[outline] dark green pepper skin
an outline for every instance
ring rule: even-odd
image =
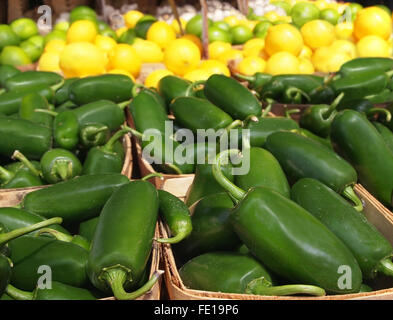
[[[3,301],[12,301],[16,300],[12,298],[6,294],[2,294],[4,295],[0,296],[0,300]]]
[[[250,190],[232,212],[230,217],[233,228],[241,240],[250,250],[254,256],[271,270],[290,281],[316,285],[331,293],[345,294],[358,292],[362,281],[362,274],[356,259],[349,250],[334,234],[312,215],[291,200],[268,188],[260,187]],[[351,267],[352,277],[352,289],[340,289],[337,284],[341,274],[338,273],[339,267],[344,265]]]
[[[36,85],[36,86],[23,89],[24,88],[14,90],[4,93],[0,95],[0,114],[9,115],[15,114],[19,112],[20,105],[24,96],[31,93],[37,93],[46,98],[50,104],[53,102],[54,95],[54,91],[50,87],[43,85]]]
[[[331,112],[327,117],[326,115],[329,111],[330,105],[315,105],[308,107],[302,115],[299,122],[300,126],[304,128],[309,130],[319,136],[323,138],[327,138],[329,136],[330,128],[332,122],[334,118],[337,113],[336,111]]]
[[[374,121],[373,124],[376,128],[380,134],[383,138],[387,146],[392,153],[393,151],[393,133],[389,128],[378,122]]]
[[[15,162],[3,167],[7,170],[13,173],[17,173],[19,171],[23,171],[33,173],[24,163],[20,162]],[[41,167],[40,162],[36,161],[30,161],[31,163],[37,171],[41,171]]]
[[[328,187],[316,180],[312,179],[301,179],[292,188],[291,196],[293,200],[313,215],[335,234],[351,251],[357,260],[365,278],[375,278],[377,271],[377,267],[380,261],[393,255],[393,249],[389,242],[384,238],[374,226],[369,223],[363,214],[357,211],[344,199]]]
[[[233,121],[232,117],[218,107],[206,100],[193,97],[181,97],[175,99],[170,106],[170,108],[178,123],[185,128],[187,128],[196,133],[198,129],[203,129],[205,130],[212,129],[216,131],[227,128]]]
[[[229,252],[214,252],[201,255],[193,259],[183,266],[179,271],[180,276],[185,286],[191,289],[215,292],[232,293],[244,294],[249,283],[256,279],[264,277],[267,281],[272,282],[271,277],[265,268],[256,260],[250,256]]]
[[[391,58],[373,57],[366,58],[357,58],[349,61],[343,64],[338,72],[343,76],[350,76],[356,73],[360,73],[378,70],[385,72],[393,69],[393,62]]]
[[[347,186],[353,186],[357,181],[357,174],[355,170],[352,166],[333,151],[321,146],[320,144],[310,139],[295,133],[289,132],[277,132],[269,136],[267,140],[266,147],[276,158],[280,163],[287,176],[290,181],[295,182],[302,178],[314,178],[319,180],[340,194]]]
[[[262,112],[262,106],[254,95],[246,88],[234,79],[223,75],[212,75],[206,82],[204,88],[204,92],[207,99],[212,103],[227,113],[233,118],[239,120],[244,120],[250,116],[261,116]]]
[[[329,138],[323,138],[314,134],[314,133],[306,129],[302,128],[298,129],[292,130],[291,131],[304,136],[317,142],[323,146],[333,150],[333,147]]]
[[[91,219],[81,223],[79,227],[79,235],[83,237],[89,241],[90,242],[93,240],[95,231],[96,231],[97,225],[98,225],[99,217],[98,217]]]
[[[67,100],[69,101],[67,101],[55,108],[55,112],[59,113],[70,110],[77,108],[78,106],[71,101]]]
[[[62,217],[65,222],[81,222],[99,216],[101,210],[114,191],[119,187],[129,182],[129,180],[125,175],[116,174],[114,175],[100,175],[82,176],[69,181],[60,183],[41,190],[35,191],[25,196],[22,206],[24,210],[38,214],[44,217]]]
[[[5,182],[2,186],[3,189],[12,189],[25,188],[42,186],[44,184],[41,179],[37,176],[29,172],[23,171],[19,171],[14,174],[14,176],[9,181]]]
[[[148,93],[146,94],[150,94],[162,107],[163,109],[167,114],[169,111],[169,104],[167,105],[163,97],[159,94],[157,90],[152,88],[145,88],[141,91]]]
[[[4,295],[3,294],[10,281],[12,272],[12,266],[10,260],[6,256],[1,253],[0,254],[0,295]]]
[[[81,127],[79,131],[79,142],[83,148],[89,148],[101,146],[105,144],[110,136],[110,131],[108,127],[102,124],[98,123],[89,123]]]
[[[16,75],[21,73],[22,72],[18,69],[12,66],[8,65],[4,65],[0,66],[0,87],[2,87],[4,88],[6,81]]]
[[[16,89],[33,87],[39,85],[43,85],[50,86],[55,85],[59,83],[63,80],[62,76],[58,74],[53,72],[35,71],[28,71],[21,73],[14,76],[5,81],[5,88],[10,91]]]
[[[352,110],[344,110],[339,113],[333,122],[331,130],[331,140],[339,152],[352,163],[359,175],[359,180],[365,187],[370,192],[379,200],[384,204],[390,206],[392,202],[393,178],[393,155],[385,143],[383,138],[369,120],[362,114]],[[366,146],[372,147],[372,151],[364,147]]]
[[[77,78],[68,78],[70,79],[66,79],[62,87],[57,90],[55,94],[54,101],[55,105],[58,106],[62,105],[68,101],[69,101],[69,89],[72,83],[73,83],[79,79]]]
[[[212,165],[208,164],[200,164],[196,166],[195,178],[187,194],[186,199],[186,203],[189,207],[201,199],[207,196],[223,192],[224,190],[216,181],[213,176],[212,169]],[[229,180],[234,181],[234,177],[232,173],[232,167],[228,165],[226,166],[222,166],[222,172]]]
[[[227,193],[218,193],[207,196],[196,203],[190,208],[191,212],[193,230],[188,238],[173,247],[176,255],[179,260],[185,262],[198,255],[209,252],[218,251],[233,250],[240,245],[240,240],[234,232],[229,221],[230,213],[234,206],[233,202]]]
[[[250,169],[247,174],[235,176],[235,184],[239,187],[245,190],[248,190],[254,187],[258,187],[262,186],[269,187],[290,199],[290,188],[286,177],[279,163],[269,151],[259,148],[250,148]]]
[[[79,140],[79,122],[77,117],[75,113],[71,110],[67,110],[58,114],[54,119],[53,130],[54,146],[60,148],[68,150],[74,150],[78,146]]]
[[[389,89],[385,89],[380,92],[374,95],[371,95],[366,97],[371,103],[375,104],[379,104],[383,103],[392,102],[393,100],[393,92]]]
[[[34,111],[38,109],[47,110],[51,109],[46,98],[36,93],[32,93],[25,96],[22,100],[21,105],[19,111],[19,115],[21,119],[25,119],[49,128],[52,128],[53,122],[53,118],[51,115],[39,112]]]
[[[12,253],[11,258],[14,264],[11,283],[20,289],[31,291],[35,289],[38,280],[41,275],[37,273],[39,267],[45,265],[51,267],[52,273],[52,279],[75,287],[82,287],[88,284],[88,279],[86,273],[86,268],[88,256],[88,252],[79,246],[74,244],[56,240],[46,237],[39,237],[25,236],[9,242],[9,245]]]
[[[12,208],[0,208],[0,224],[2,224],[10,231],[30,226],[41,222],[45,220],[45,218],[39,215],[25,211],[20,209]],[[48,227],[66,234],[70,234],[66,229],[59,225],[55,224]],[[32,235],[38,233],[36,231],[32,233]]]
[[[248,76],[238,75],[238,74],[235,76],[241,80],[244,80],[248,82],[248,87],[253,90],[254,90],[260,93],[263,88],[263,86],[269,82],[270,82],[273,77],[271,74],[270,74],[258,72],[253,75],[255,76]]]
[[[8,138],[6,139],[1,139],[0,144],[0,154],[11,157],[16,150],[18,150],[28,158],[34,160],[39,160],[45,152],[52,147],[52,130],[50,129],[23,119],[11,119],[3,117],[0,117],[0,136]]]
[[[329,104],[333,102],[335,98],[335,93],[333,89],[332,89],[330,85],[323,85],[313,90],[309,93],[310,101],[310,103],[315,104]]]
[[[158,92],[163,98],[168,107],[175,98],[182,97],[186,96],[187,91],[192,83],[188,81],[176,76],[167,76],[160,80],[158,87]]]
[[[63,181],[67,181],[75,177],[80,175],[82,172],[82,165],[78,158],[74,154],[67,150],[61,149],[52,149],[45,153],[41,159],[41,165],[43,178],[49,183],[52,184],[58,183]]]
[[[100,100],[107,100],[118,103],[130,100],[132,97],[132,91],[134,84],[132,80],[127,76],[121,75],[106,74],[106,75],[87,77],[76,81],[71,84],[69,90],[69,98],[78,105],[85,105]]]
[[[195,97],[198,98],[207,100],[207,99],[204,93],[204,89],[202,88],[203,89],[199,89],[195,91],[194,92]]]
[[[340,103],[337,108],[338,111],[343,111],[341,110],[349,109],[357,111],[366,114],[369,110],[373,108],[374,106],[369,100],[365,99],[356,99],[358,100],[354,100],[343,103]]]
[[[107,282],[104,278],[108,268],[122,269],[126,267],[126,279],[124,279],[123,285],[125,290],[135,288],[143,276],[146,267],[151,253],[155,229],[158,217],[159,203],[157,190],[149,182],[139,181],[134,181],[120,188],[114,193],[106,204],[101,213],[97,228],[92,244],[87,267],[87,272],[90,280],[95,287],[105,292],[111,292],[110,288]]]
[[[96,101],[82,106],[73,110],[77,117],[80,125],[81,126],[85,125],[89,123],[100,123],[105,125],[112,131],[118,130],[125,121],[125,115],[124,111],[119,106],[112,102],[107,100],[94,100]]]

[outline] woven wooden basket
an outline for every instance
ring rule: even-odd
[[[192,290],[187,288],[183,283],[180,277],[173,252],[170,245],[163,245],[162,250],[165,273],[165,281],[168,294],[171,300],[389,300],[393,299],[393,288],[364,293],[343,295],[334,295],[322,297],[291,297],[263,296],[240,294],[233,294]],[[372,223],[393,245],[393,214],[379,202],[360,185],[355,185],[355,191],[364,204],[364,213],[369,222]],[[175,179],[178,181],[172,181],[168,180],[163,187],[166,191],[173,192],[182,199],[186,197],[186,193],[192,182],[190,179]],[[161,237],[167,238],[169,234],[168,227],[161,223],[160,227]]]

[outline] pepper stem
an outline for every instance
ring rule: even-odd
[[[354,209],[355,209],[360,212],[363,211],[363,204],[361,200],[359,198],[354,191],[352,186],[348,186],[342,191],[342,195],[353,202],[355,204]]]
[[[72,242],[73,238],[72,236],[68,235],[53,229],[48,228],[44,228],[40,230],[34,235],[37,237],[43,234],[48,234],[54,236],[57,240],[65,242]]]
[[[370,108],[366,113],[367,117],[371,117],[375,115],[376,114],[381,114],[385,116],[385,120],[388,122],[392,121],[391,120],[391,112],[388,110],[384,108]]]
[[[187,89],[185,95],[185,97],[189,97],[193,96],[192,94],[194,91],[196,87],[203,85],[207,82],[206,81],[202,81],[203,80],[199,81],[196,81],[191,84],[190,85]]]
[[[238,187],[229,180],[222,172],[221,168],[221,164],[224,159],[228,159],[228,157],[235,154],[239,155],[239,150],[238,150],[230,149],[232,150],[228,150],[221,152],[218,156],[217,154],[216,160],[212,167],[213,176],[219,184],[220,185],[231,194],[232,197],[238,201],[239,201],[244,198],[246,192]]]
[[[55,117],[60,113],[57,113],[57,112],[45,109],[35,109],[34,112],[43,113],[50,115],[54,117]]]
[[[300,97],[304,97],[308,102],[311,100],[309,95],[302,90],[298,88],[294,87],[289,87],[285,92],[286,95],[292,100],[297,100],[302,98]]]
[[[145,88],[145,86],[141,84],[135,83],[132,89],[132,92],[131,93],[133,98],[134,98],[138,95],[140,91],[139,89]]]
[[[171,238],[155,238],[155,241],[159,243],[166,244],[175,244],[179,243],[186,238],[189,233],[187,232],[180,232],[175,236]]]
[[[33,300],[34,294],[31,292],[23,291],[14,287],[15,286],[9,285],[8,284],[5,291],[7,295],[16,300],[24,301],[25,300]]]
[[[27,234],[46,227],[56,224],[61,224],[63,220],[61,219],[63,218],[53,218],[46,220],[39,223],[22,228],[14,230],[4,234],[0,234],[0,246],[4,245],[5,244],[10,241]]]
[[[113,152],[115,143],[126,134],[129,132],[128,129],[123,129],[123,126],[122,129],[115,133],[108,141],[103,147],[103,150],[109,152]]]
[[[252,281],[247,285],[246,292],[248,294],[260,295],[269,296],[284,296],[300,294],[303,295],[321,296],[325,296],[326,294],[325,290],[319,287],[311,285],[301,285],[303,284],[295,285],[272,286],[272,283],[265,278],[261,277]]]
[[[12,159],[17,160],[19,161],[29,169],[35,176],[40,177],[41,175],[41,174],[34,166],[20,151],[16,150],[12,156]]]
[[[146,176],[141,179],[143,181],[147,181],[153,178],[157,178],[155,177],[162,179],[160,180],[164,180],[164,176],[160,173],[154,173],[150,174]]]
[[[143,286],[139,289],[131,293],[127,293],[124,289],[124,284],[126,281],[127,276],[126,271],[116,268],[118,269],[112,269],[105,272],[103,278],[111,288],[114,295],[117,300],[134,300],[140,297],[150,291],[157,282],[163,272],[159,271],[155,272],[150,280]]]
[[[268,106],[264,109],[262,113],[261,118],[265,118],[271,111],[274,101],[270,100],[266,101],[268,102]]]
[[[52,174],[56,175],[61,178],[62,181],[66,181],[70,179],[73,175],[73,166],[71,161],[70,160],[62,159],[58,159],[60,160],[56,160],[52,170],[53,170]]]
[[[65,81],[63,78],[59,83],[52,86],[51,85],[51,89],[55,92],[59,89],[64,85]]]
[[[389,70],[391,71],[386,72],[386,74],[390,79],[393,75],[393,70]]]
[[[5,169],[4,167],[0,166],[0,180],[5,184],[12,180],[13,179],[15,175],[11,172]]]
[[[290,109],[286,108],[285,113],[285,117],[289,119],[290,119],[292,114],[300,113],[301,110],[299,109]]]
[[[240,120],[236,120],[230,124],[225,130],[229,132],[231,130],[242,126],[243,124],[244,123]]]
[[[256,77],[254,76],[248,76],[240,74],[235,74],[235,77],[248,82],[251,83],[253,83],[256,79]]]
[[[332,103],[328,109],[324,112],[323,116],[325,119],[330,117],[337,107],[344,97],[345,94],[343,93],[342,93],[336,97],[336,98]]]
[[[173,164],[170,164],[166,163],[165,166],[166,167],[173,171],[174,172],[178,175],[183,175],[183,173],[179,167]]]
[[[377,270],[378,271],[385,275],[389,276],[393,276],[393,264],[390,258],[386,258],[382,260],[378,263]]]
[[[126,101],[118,104],[119,108],[123,110],[131,103],[131,100],[127,101]]]
[[[139,139],[143,139],[143,134],[131,128],[126,126],[122,126],[121,129],[123,129],[130,133],[134,136],[138,138]]]

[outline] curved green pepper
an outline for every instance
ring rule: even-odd
[[[337,149],[344,157],[350,161],[357,171],[359,175],[360,183],[379,200],[386,205],[391,206],[392,202],[393,180],[393,155],[385,143],[383,138],[378,131],[368,119],[361,113],[351,110],[344,110],[338,114],[332,124],[331,133],[331,140],[336,145]],[[369,146],[372,150],[364,147]]]
[[[393,133],[389,128],[378,122],[374,121],[372,123],[376,128],[384,140],[387,146],[392,153],[393,151]]]
[[[97,225],[98,225],[99,217],[98,217],[91,219],[81,223],[79,226],[79,235],[84,238],[88,241],[90,242],[93,240],[95,231],[96,231]]]
[[[75,177],[80,175],[82,172],[82,165],[78,158],[72,153],[67,150],[61,149],[52,149],[45,153],[41,159],[41,163],[42,173],[43,177],[48,183],[53,184],[69,180]]]
[[[60,113],[65,111],[70,110],[77,108],[77,106],[71,101],[66,101],[66,102],[55,108],[55,112]]]
[[[357,73],[369,72],[370,71],[379,70],[385,72],[393,69],[393,61],[391,58],[375,57],[369,57],[365,58],[357,58],[349,61],[343,64],[338,72],[343,76],[351,76]]]
[[[158,87],[158,91],[165,101],[168,106],[175,98],[182,97],[186,96],[189,88],[192,83],[179,77],[175,76],[166,76],[159,81]]]
[[[109,199],[101,213],[89,256],[87,271],[90,281],[99,289],[106,292],[112,292],[118,300],[133,300],[150,290],[159,278],[159,274],[155,273],[150,281],[132,294],[125,291],[136,287],[144,274],[151,251],[158,215],[159,203],[157,191],[151,183],[143,181],[136,181],[120,187]]]
[[[297,294],[308,295],[323,296],[326,294],[324,290],[315,286],[305,285],[294,285],[274,286],[271,276],[265,268],[259,262],[249,255],[245,255],[228,252],[214,252],[199,256],[193,259],[186,264],[179,270],[180,276],[185,286],[191,289],[198,290],[229,293],[250,294],[270,296],[284,296]]]
[[[234,75],[241,80],[247,81],[248,82],[248,86],[249,88],[258,92],[262,92],[260,91],[262,90],[264,85],[271,81],[271,80],[273,76],[270,74],[258,72],[251,76],[247,76],[239,74]]]
[[[316,180],[312,179],[301,179],[292,188],[292,199],[313,215],[334,233],[351,251],[357,260],[365,278],[374,278],[379,270],[386,275],[393,276],[393,265],[391,258],[393,255],[393,249],[391,245],[375,227],[369,223],[363,214],[358,212],[351,207],[348,202],[328,187]]]
[[[21,73],[21,71],[13,66],[9,65],[1,65],[0,68],[0,87],[3,87],[4,89],[5,83],[9,78]]]
[[[376,104],[388,103],[393,101],[393,92],[388,87],[380,92],[372,95],[366,96],[365,99],[369,100],[371,103]]]
[[[308,95],[310,99],[310,103],[315,104],[329,104],[333,102],[336,97],[334,90],[333,90],[329,84],[324,84],[319,87],[318,87],[311,91]]]
[[[79,79],[77,78],[70,78],[65,80],[63,86],[58,89],[55,94],[54,101],[55,105],[58,106],[62,105],[68,101],[69,101],[69,89],[72,83],[73,83]]]
[[[303,128],[299,128],[299,129],[290,130],[290,131],[304,136],[307,138],[311,139],[328,148],[333,150],[333,147],[331,142],[329,138],[323,138],[314,134],[314,133],[308,130]]]
[[[160,212],[172,233],[174,238],[164,239],[156,239],[157,242],[162,243],[176,244],[182,241],[189,236],[192,231],[192,225],[189,208],[179,199],[170,193],[163,190],[158,191],[159,200],[159,204]]]
[[[21,170],[33,173],[37,171],[38,172],[40,172],[41,168],[40,163],[39,161],[29,161],[30,164],[28,165],[25,163],[18,161],[20,162],[14,162],[5,166],[4,168],[9,171],[15,173]],[[35,169],[34,172],[30,170],[31,166],[30,166],[31,164],[34,168]]]
[[[260,187],[252,189],[247,193],[230,182],[221,174],[219,168],[221,161],[230,154],[238,154],[239,150],[228,150],[218,155],[216,163],[213,167],[213,172],[218,182],[239,202],[231,213],[230,220],[235,231],[244,244],[248,247],[254,256],[271,270],[292,282],[300,282],[318,286],[331,293],[345,294],[359,291],[362,281],[362,274],[359,266],[355,258],[346,246],[327,228],[311,214],[291,200],[268,188]],[[351,271],[352,287],[341,286],[339,279],[342,275],[339,272],[341,266],[348,266]]]
[[[298,134],[291,132],[277,132],[269,136],[266,143],[266,147],[276,158],[280,163],[287,176],[290,181],[295,182],[302,178],[314,178],[322,182],[337,192],[343,195],[354,202],[357,210],[362,211],[363,207],[362,203],[353,190],[353,185],[357,183],[357,174],[354,168],[346,161],[335,153],[333,150],[323,147],[317,142]]]
[[[46,98],[42,96],[37,93],[31,93],[23,97],[20,107],[19,111],[19,115],[21,119],[25,119],[52,129],[53,122],[53,118],[48,114],[41,113],[36,111],[37,109],[50,110],[51,108]]]
[[[81,145],[85,148],[90,148],[104,145],[107,141],[110,135],[110,131],[107,126],[99,123],[87,123],[80,128],[79,133],[79,140]]]
[[[79,288],[64,284],[56,281],[52,281],[50,289],[41,289],[38,287],[32,292],[23,291],[16,288],[10,285],[5,289],[8,295],[16,300],[40,300],[49,301],[53,300],[57,301],[64,300],[70,301],[71,300],[85,301],[90,300],[97,300],[95,296],[87,290],[82,288]]]
[[[74,150],[77,146],[79,142],[79,123],[77,117],[73,111],[69,110],[70,111],[65,111],[56,115],[54,120],[53,129],[54,145],[56,147],[68,150]]]
[[[97,175],[83,176],[64,182],[54,185],[44,189],[35,191],[26,195],[22,204],[22,208],[29,212],[35,213],[47,218],[53,217],[54,215],[62,217],[66,223],[73,222],[81,222],[98,216],[105,203],[117,188],[129,182],[129,180],[126,176],[118,174],[113,174],[109,175]]]
[[[72,243],[79,246],[88,251],[90,250],[90,242],[82,236],[78,235],[72,236],[50,228],[43,228],[38,231],[35,235],[35,236],[46,235],[50,235],[56,239],[60,241],[69,242],[67,243]]]
[[[63,77],[57,73],[52,72],[38,71],[27,71],[22,73],[19,73],[10,78],[5,81],[4,87],[9,91],[22,88],[23,89],[31,87],[34,87],[38,85],[43,85],[50,86],[57,85],[63,81]]]
[[[251,116],[261,116],[262,112],[262,106],[253,94],[246,88],[237,81],[235,79],[217,74],[210,77],[206,82],[204,86],[204,92],[207,99],[215,105],[227,113],[233,118],[239,120],[243,120]]]

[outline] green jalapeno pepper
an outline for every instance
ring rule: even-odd
[[[107,100],[118,103],[130,100],[132,97],[132,90],[135,83],[127,76],[121,75],[107,74],[105,75],[95,76],[79,79],[71,84],[69,88],[69,99],[78,105],[83,105],[95,102],[99,100]]]
[[[13,265],[10,259],[4,255],[0,253],[0,275],[1,273],[0,282],[0,294],[1,296],[5,292],[6,288],[9,284],[11,278],[12,268]]]
[[[39,112],[36,112],[37,109],[50,110],[51,107],[45,97],[42,96],[37,93],[32,93],[23,97],[19,111],[19,115],[21,119],[25,119],[52,129],[53,122],[53,118],[48,114],[43,113]]]
[[[370,118],[375,116],[376,115],[381,116],[385,116],[385,117],[389,122],[391,118],[391,114],[389,110],[385,108],[380,108],[374,107],[373,103],[370,100],[366,99],[361,99],[359,100],[355,100],[346,102],[338,106],[337,109],[339,111],[347,109],[354,110],[363,113],[368,117]]]
[[[163,98],[168,107],[174,99],[179,97],[183,97],[187,95],[187,91],[192,83],[179,77],[175,76],[166,76],[159,81],[158,88],[158,92]]]
[[[262,92],[260,91],[262,90],[264,85],[271,81],[271,80],[273,76],[270,74],[258,72],[253,75],[255,76],[247,76],[239,74],[234,75],[238,78],[238,79],[243,80],[248,82],[248,86],[249,88],[258,92]]]
[[[155,273],[150,281],[132,293],[125,292],[136,287],[143,275],[152,249],[153,238],[158,216],[159,203],[157,191],[151,183],[143,181],[135,181],[121,187],[113,194],[106,204],[101,213],[89,256],[87,271],[90,281],[99,289],[106,292],[112,292],[118,300],[133,300],[150,290],[159,278],[159,274]]]
[[[143,92],[150,95],[156,102],[157,103],[161,106],[165,113],[168,113],[169,111],[169,104],[167,105],[163,97],[158,93],[157,89],[153,88],[147,88],[139,85],[135,85],[133,91],[133,98],[137,97],[141,92]],[[138,93],[137,89],[141,89],[140,90]]]
[[[369,120],[361,113],[351,110],[344,110],[338,114],[332,124],[331,133],[331,139],[339,151],[355,168],[359,175],[359,180],[365,187],[370,192],[379,200],[384,204],[390,206],[392,202],[393,179],[393,155],[385,143],[383,138]],[[364,147],[369,145],[373,150]]]
[[[346,161],[335,153],[333,150],[323,147],[317,142],[298,134],[291,132],[277,132],[269,136],[266,143],[266,147],[275,157],[279,162],[290,181],[295,182],[302,178],[314,178],[322,182],[337,192],[342,194],[353,202],[357,210],[361,211],[363,207],[362,203],[353,190],[353,185],[357,183],[357,174],[354,168]]]
[[[290,131],[304,136],[317,142],[321,145],[333,150],[333,147],[331,142],[329,138],[323,138],[306,129],[302,128],[300,128],[298,129],[290,130]]]
[[[55,214],[63,218],[66,223],[73,222],[81,222],[98,216],[102,208],[114,191],[119,187],[129,182],[129,180],[126,176],[118,174],[111,174],[109,175],[99,175],[83,176],[64,182],[54,185],[44,189],[35,191],[26,195],[22,204],[22,208],[29,212],[35,213],[47,218],[51,217]]]
[[[28,71],[21,73],[19,73],[10,78],[5,81],[4,87],[9,91],[17,89],[24,88],[34,87],[37,85],[43,85],[50,86],[57,85],[63,81],[63,77],[58,74],[53,72],[35,71]]]
[[[70,98],[68,97],[70,96],[69,91],[70,85],[79,79],[77,78],[70,78],[65,80],[63,86],[58,89],[55,94],[54,101],[55,105],[58,106],[62,105],[68,101],[69,101]]]
[[[0,66],[0,87],[5,87],[5,84],[8,79],[11,78],[16,75],[21,73],[21,71],[13,66],[9,65],[4,65]]]
[[[35,172],[31,171],[30,166],[31,164],[38,173],[41,169],[40,162],[38,161],[28,161],[31,163],[27,166],[25,163],[18,161],[20,162],[14,162],[7,165],[4,168],[9,171],[15,173],[21,170],[33,173]]]
[[[68,110],[61,113],[58,113],[55,117],[53,126],[53,130],[54,146],[60,148],[68,150],[74,150],[77,146],[79,142],[79,123],[76,115],[72,110]]]
[[[110,132],[109,128],[105,125],[98,123],[87,123],[80,128],[79,135],[79,141],[83,148],[91,148],[101,146],[105,144],[110,136]]]
[[[65,111],[74,109],[78,107],[79,106],[75,105],[72,101],[67,101],[65,102],[59,106],[55,108],[55,112],[60,113]]]
[[[86,240],[90,242],[93,240],[94,234],[98,225],[99,217],[98,217],[91,219],[81,223],[79,226],[79,235],[86,239]]]
[[[322,296],[326,294],[324,289],[315,286],[307,285],[292,285],[275,286],[270,275],[263,265],[256,260],[251,256],[228,252],[212,252],[197,257],[188,262],[179,270],[180,276],[185,286],[191,289],[215,292],[246,294],[262,295],[267,296],[285,296],[297,294],[307,295]]]
[[[374,121],[372,122],[374,126],[376,128],[384,140],[387,146],[392,153],[393,151],[393,133],[389,128],[378,122]]]
[[[315,104],[331,104],[334,100],[336,97],[334,90],[331,88],[330,84],[324,84],[319,87],[318,87],[311,91],[308,95],[310,99],[310,103]]]
[[[292,187],[292,199],[313,215],[334,233],[351,251],[357,260],[365,278],[374,278],[378,271],[391,276],[393,275],[393,265],[391,258],[393,255],[393,249],[391,245],[375,227],[369,223],[363,214],[358,212],[351,207],[348,202],[328,187],[316,180],[312,179],[301,179]]]
[[[75,300],[82,301],[93,300],[97,300],[93,294],[87,290],[82,288],[79,288],[53,281],[50,289],[40,289],[38,286],[33,292],[23,291],[18,289],[10,285],[6,289],[7,294],[16,300],[40,300],[49,301],[53,300],[57,301],[64,300]]]
[[[230,182],[220,172],[220,163],[230,155],[238,154],[239,150],[227,150],[219,155],[213,169],[214,176],[217,180],[238,202],[230,217],[231,224],[241,240],[250,250],[254,256],[271,270],[292,282],[300,282],[321,287],[328,292],[341,294],[359,292],[362,281],[362,274],[359,266],[355,258],[348,248],[325,226],[311,214],[291,200],[268,188],[264,187],[253,188],[247,193]],[[339,278],[342,276],[339,272],[341,266],[348,266],[351,271],[352,287],[340,286]]]
[[[378,93],[373,95],[366,96],[365,99],[369,100],[371,103],[375,104],[388,103],[393,101],[393,92],[389,89],[387,88]]]
[[[71,235],[60,232],[60,231],[49,228],[43,228],[38,231],[35,236],[45,235],[49,235],[60,241],[62,241],[72,243],[78,245],[88,251],[90,250],[90,242],[82,236],[78,235],[71,236]]]
[[[163,190],[158,191],[159,200],[159,204],[160,212],[165,221],[168,225],[174,237],[167,239],[156,239],[157,242],[162,243],[176,244],[182,241],[189,236],[192,231],[192,225],[189,208],[179,199],[170,193]]]
[[[343,64],[339,70],[339,74],[343,76],[351,76],[357,73],[362,73],[371,71],[378,70],[385,72],[393,69],[393,62],[391,58],[375,57],[368,57],[366,58],[357,58],[349,61]]]

